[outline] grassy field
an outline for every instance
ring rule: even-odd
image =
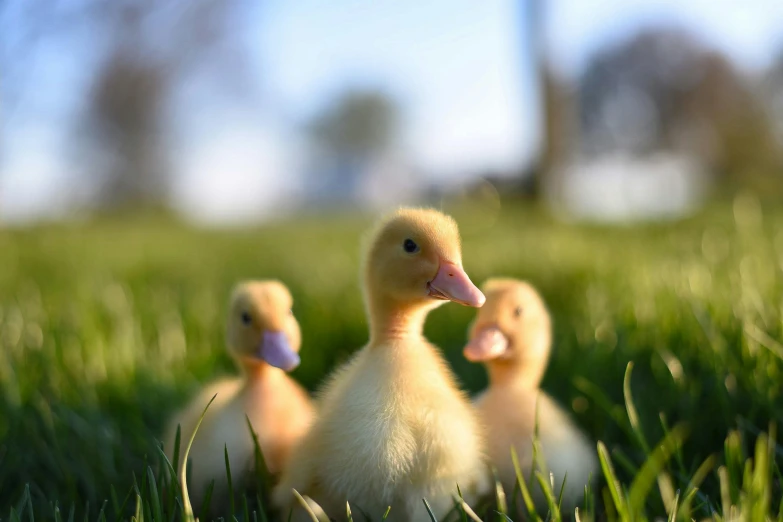
[[[168,499],[155,499],[161,480],[156,442],[167,416],[211,378],[234,371],[223,347],[224,306],[233,283],[244,278],[280,278],[291,287],[303,333],[302,363],[293,375],[312,390],[328,372],[368,338],[358,282],[359,241],[372,216],[333,216],[230,231],[198,230],[171,222],[142,219],[0,231],[0,520],[66,520],[72,508],[76,520],[130,518],[139,506],[147,521],[161,506],[165,520],[180,513]],[[781,506],[782,447],[775,444],[772,424],[783,425],[783,210],[761,208],[753,198],[741,198],[683,222],[640,227],[617,228],[564,224],[519,202],[506,201],[497,222],[467,207],[456,213],[463,235],[465,268],[476,283],[496,274],[526,278],[539,287],[554,316],[556,346],[543,387],[570,410],[593,439],[604,443],[616,477],[595,490],[595,518],[651,519],[677,510],[681,519],[729,516],[740,508],[754,520],[782,518]],[[450,303],[430,315],[426,335],[442,349],[467,389],[474,393],[486,385],[485,371],[460,357],[472,311]],[[634,367],[623,390],[629,361]]]

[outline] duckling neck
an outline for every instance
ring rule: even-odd
[[[397,303],[382,304],[378,303],[371,303],[369,307],[370,323],[370,346],[376,346],[406,340],[419,340],[423,338],[423,326],[430,308],[426,306],[405,305]]]
[[[247,383],[251,383],[261,381],[268,381],[281,378],[285,375],[285,372],[281,369],[272,366],[263,361],[240,361],[240,367]]]
[[[530,364],[524,365],[524,364],[508,362],[496,362],[488,365],[488,372],[491,385],[496,386],[512,386],[516,388],[531,389],[529,390],[538,389],[543,378],[544,368],[537,365]]]

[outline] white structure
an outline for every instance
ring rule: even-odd
[[[570,163],[554,176],[546,188],[547,196],[554,208],[566,217],[605,222],[670,219],[686,215],[696,209],[706,192],[708,180],[701,163],[694,158],[672,153],[659,153],[645,157],[616,153],[595,156]]]

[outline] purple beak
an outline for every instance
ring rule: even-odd
[[[272,331],[264,331],[263,341],[258,351],[259,357],[271,365],[289,372],[300,364],[300,358],[298,354],[291,349],[286,336],[284,332]]]

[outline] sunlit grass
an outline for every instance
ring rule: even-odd
[[[157,441],[167,416],[208,380],[233,370],[223,347],[224,306],[237,279],[277,277],[291,287],[303,333],[302,365],[293,375],[312,390],[329,370],[367,340],[359,284],[359,240],[371,216],[308,219],[233,231],[198,231],[174,223],[141,221],[42,227],[32,230],[0,230],[0,519],[5,520],[94,520],[123,518],[179,520],[185,509],[179,488],[166,488],[181,461],[165,465]],[[783,210],[761,209],[752,198],[742,198],[680,223],[624,228],[566,225],[515,202],[506,202],[498,222],[474,219],[469,208],[456,213],[463,233],[465,266],[474,282],[500,274],[528,279],[539,287],[555,317],[556,347],[543,387],[570,410],[596,443],[604,477],[590,492],[578,518],[685,519],[780,516],[783,449],[775,443],[775,427],[783,418]],[[442,348],[466,387],[475,393],[487,383],[482,369],[463,360],[460,352],[473,311],[449,304],[433,313],[426,327],[428,337]],[[494,501],[487,506],[470,506],[478,516],[521,520],[531,489],[544,487],[551,518],[557,519],[559,500],[555,493],[564,477],[532,476],[515,492],[504,492],[507,510]],[[239,521],[272,518],[263,494],[269,479],[258,476],[259,498],[238,496],[233,508]],[[457,518],[470,517],[455,498]],[[191,435],[182,433],[183,447]]]

